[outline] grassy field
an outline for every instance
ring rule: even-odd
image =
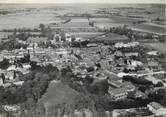
[[[73,104],[75,102],[75,98],[79,95],[77,92],[66,85],[65,85],[60,82],[56,81],[52,81],[49,86],[46,93],[43,96],[39,101],[39,103],[47,103],[49,105],[54,105],[66,103],[69,104]]]

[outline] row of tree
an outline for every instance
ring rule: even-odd
[[[122,26],[124,27],[111,27],[109,31],[112,33],[117,33],[118,34],[127,36],[130,40],[137,40],[148,39],[152,39],[150,40],[154,39],[158,39],[158,41],[163,42],[165,42],[166,38],[165,35],[159,35],[156,37],[155,38],[155,34],[151,33],[142,34],[139,32],[131,30],[133,29],[127,28],[127,26]]]
[[[0,50],[10,50],[23,48],[26,49],[27,48],[27,44],[20,43],[17,41],[13,39],[12,39],[10,40],[9,40],[5,42],[0,43]]]

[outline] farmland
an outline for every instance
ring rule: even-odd
[[[62,23],[62,27],[90,27],[89,24],[89,23],[88,19],[81,18],[77,19],[79,18],[74,19],[76,18],[72,19],[71,20],[71,21],[67,23],[63,24]]]
[[[107,23],[116,22],[110,18],[90,18],[90,21],[94,21],[96,23],[103,23],[103,22]]]
[[[126,25],[131,26],[132,26],[134,22],[142,21],[142,19],[134,18],[125,17],[121,16],[111,16],[108,18],[91,18],[90,21],[93,21],[95,26],[98,27],[102,28],[117,27]]]

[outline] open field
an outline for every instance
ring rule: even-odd
[[[80,22],[85,23],[89,23],[88,19],[84,18],[74,18],[69,22],[74,23],[82,23]]]
[[[112,27],[117,27],[126,25],[131,26],[133,25],[133,22],[141,21],[142,19],[135,18],[131,18],[119,16],[112,16],[109,18],[91,18],[91,21],[93,21],[96,23],[94,24],[96,27],[105,28],[103,27],[107,28]]]
[[[111,16],[110,18],[116,22],[114,23],[132,23],[137,21],[141,21],[143,19],[132,18],[119,16]]]
[[[25,28],[23,27],[30,28],[36,28],[38,27],[40,23],[47,24],[47,23],[60,22],[60,19],[55,17],[54,13],[50,12],[44,12],[41,11],[37,12],[27,13],[23,14],[25,13],[12,14],[1,16],[0,17],[0,30],[3,29],[21,28]]]
[[[102,22],[107,23],[116,22],[110,18],[90,18],[90,21],[94,21],[96,23],[104,23]]]
[[[166,54],[166,43],[143,43],[144,46],[155,49],[160,52]]]
[[[78,97],[78,93],[74,90],[69,87],[70,86],[65,85],[58,81],[52,81],[49,86],[46,93],[43,96],[39,101],[39,103],[47,103],[49,105],[54,105],[66,103],[71,104],[73,104],[76,97],[77,95]]]
[[[0,15],[0,31],[1,29],[22,28],[24,27],[29,28],[36,28],[38,27],[40,23],[46,24],[53,23],[61,22],[62,21],[60,17],[64,15],[65,14],[75,13],[80,14],[95,14],[95,10],[96,11],[103,8],[107,8],[111,10],[114,8],[122,8],[120,9],[116,9],[116,11],[120,12],[122,11],[126,13],[130,12],[134,12],[134,16],[135,14],[136,16],[141,14],[143,16],[146,12],[147,11],[153,12],[153,14],[149,14],[144,16],[151,18],[149,19],[154,19],[157,17],[164,16],[164,5],[162,8],[161,5],[149,5],[151,4],[144,5],[140,5],[136,4],[132,5],[132,11],[127,7],[131,7],[131,5],[126,4],[122,5],[118,5],[104,4],[100,5],[94,4],[86,5],[88,4],[81,4],[75,5],[73,8],[72,4],[67,4],[63,5],[59,4],[59,5],[54,4],[42,5],[37,4],[33,5],[32,4],[28,5],[22,4],[19,5],[17,4],[13,5],[1,5],[0,10],[0,12],[6,11],[10,13],[5,15]],[[122,12],[123,17],[121,16],[110,15],[109,18],[90,18],[90,20],[94,20],[97,24],[95,25],[115,26],[115,27],[121,25],[132,25],[132,23],[137,21],[144,20],[143,18],[128,18],[125,13],[124,16]],[[78,27],[78,25],[81,27],[85,27],[89,26],[88,21],[85,17],[80,19],[75,18],[70,22],[64,25],[64,27],[70,27],[68,26],[74,27]]]
[[[70,34],[75,36],[78,37],[88,38],[92,38],[103,34],[103,32],[76,32],[74,33],[70,33]]]
[[[166,30],[166,26],[161,26],[156,24],[152,24],[148,23],[150,24],[146,23],[145,24],[141,24],[136,26],[131,27],[132,29],[140,31],[152,33],[165,34]]]

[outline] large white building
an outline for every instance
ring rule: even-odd
[[[160,104],[156,102],[152,102],[147,105],[147,106],[152,113],[157,116],[164,115],[166,116],[166,108],[164,107]]]

